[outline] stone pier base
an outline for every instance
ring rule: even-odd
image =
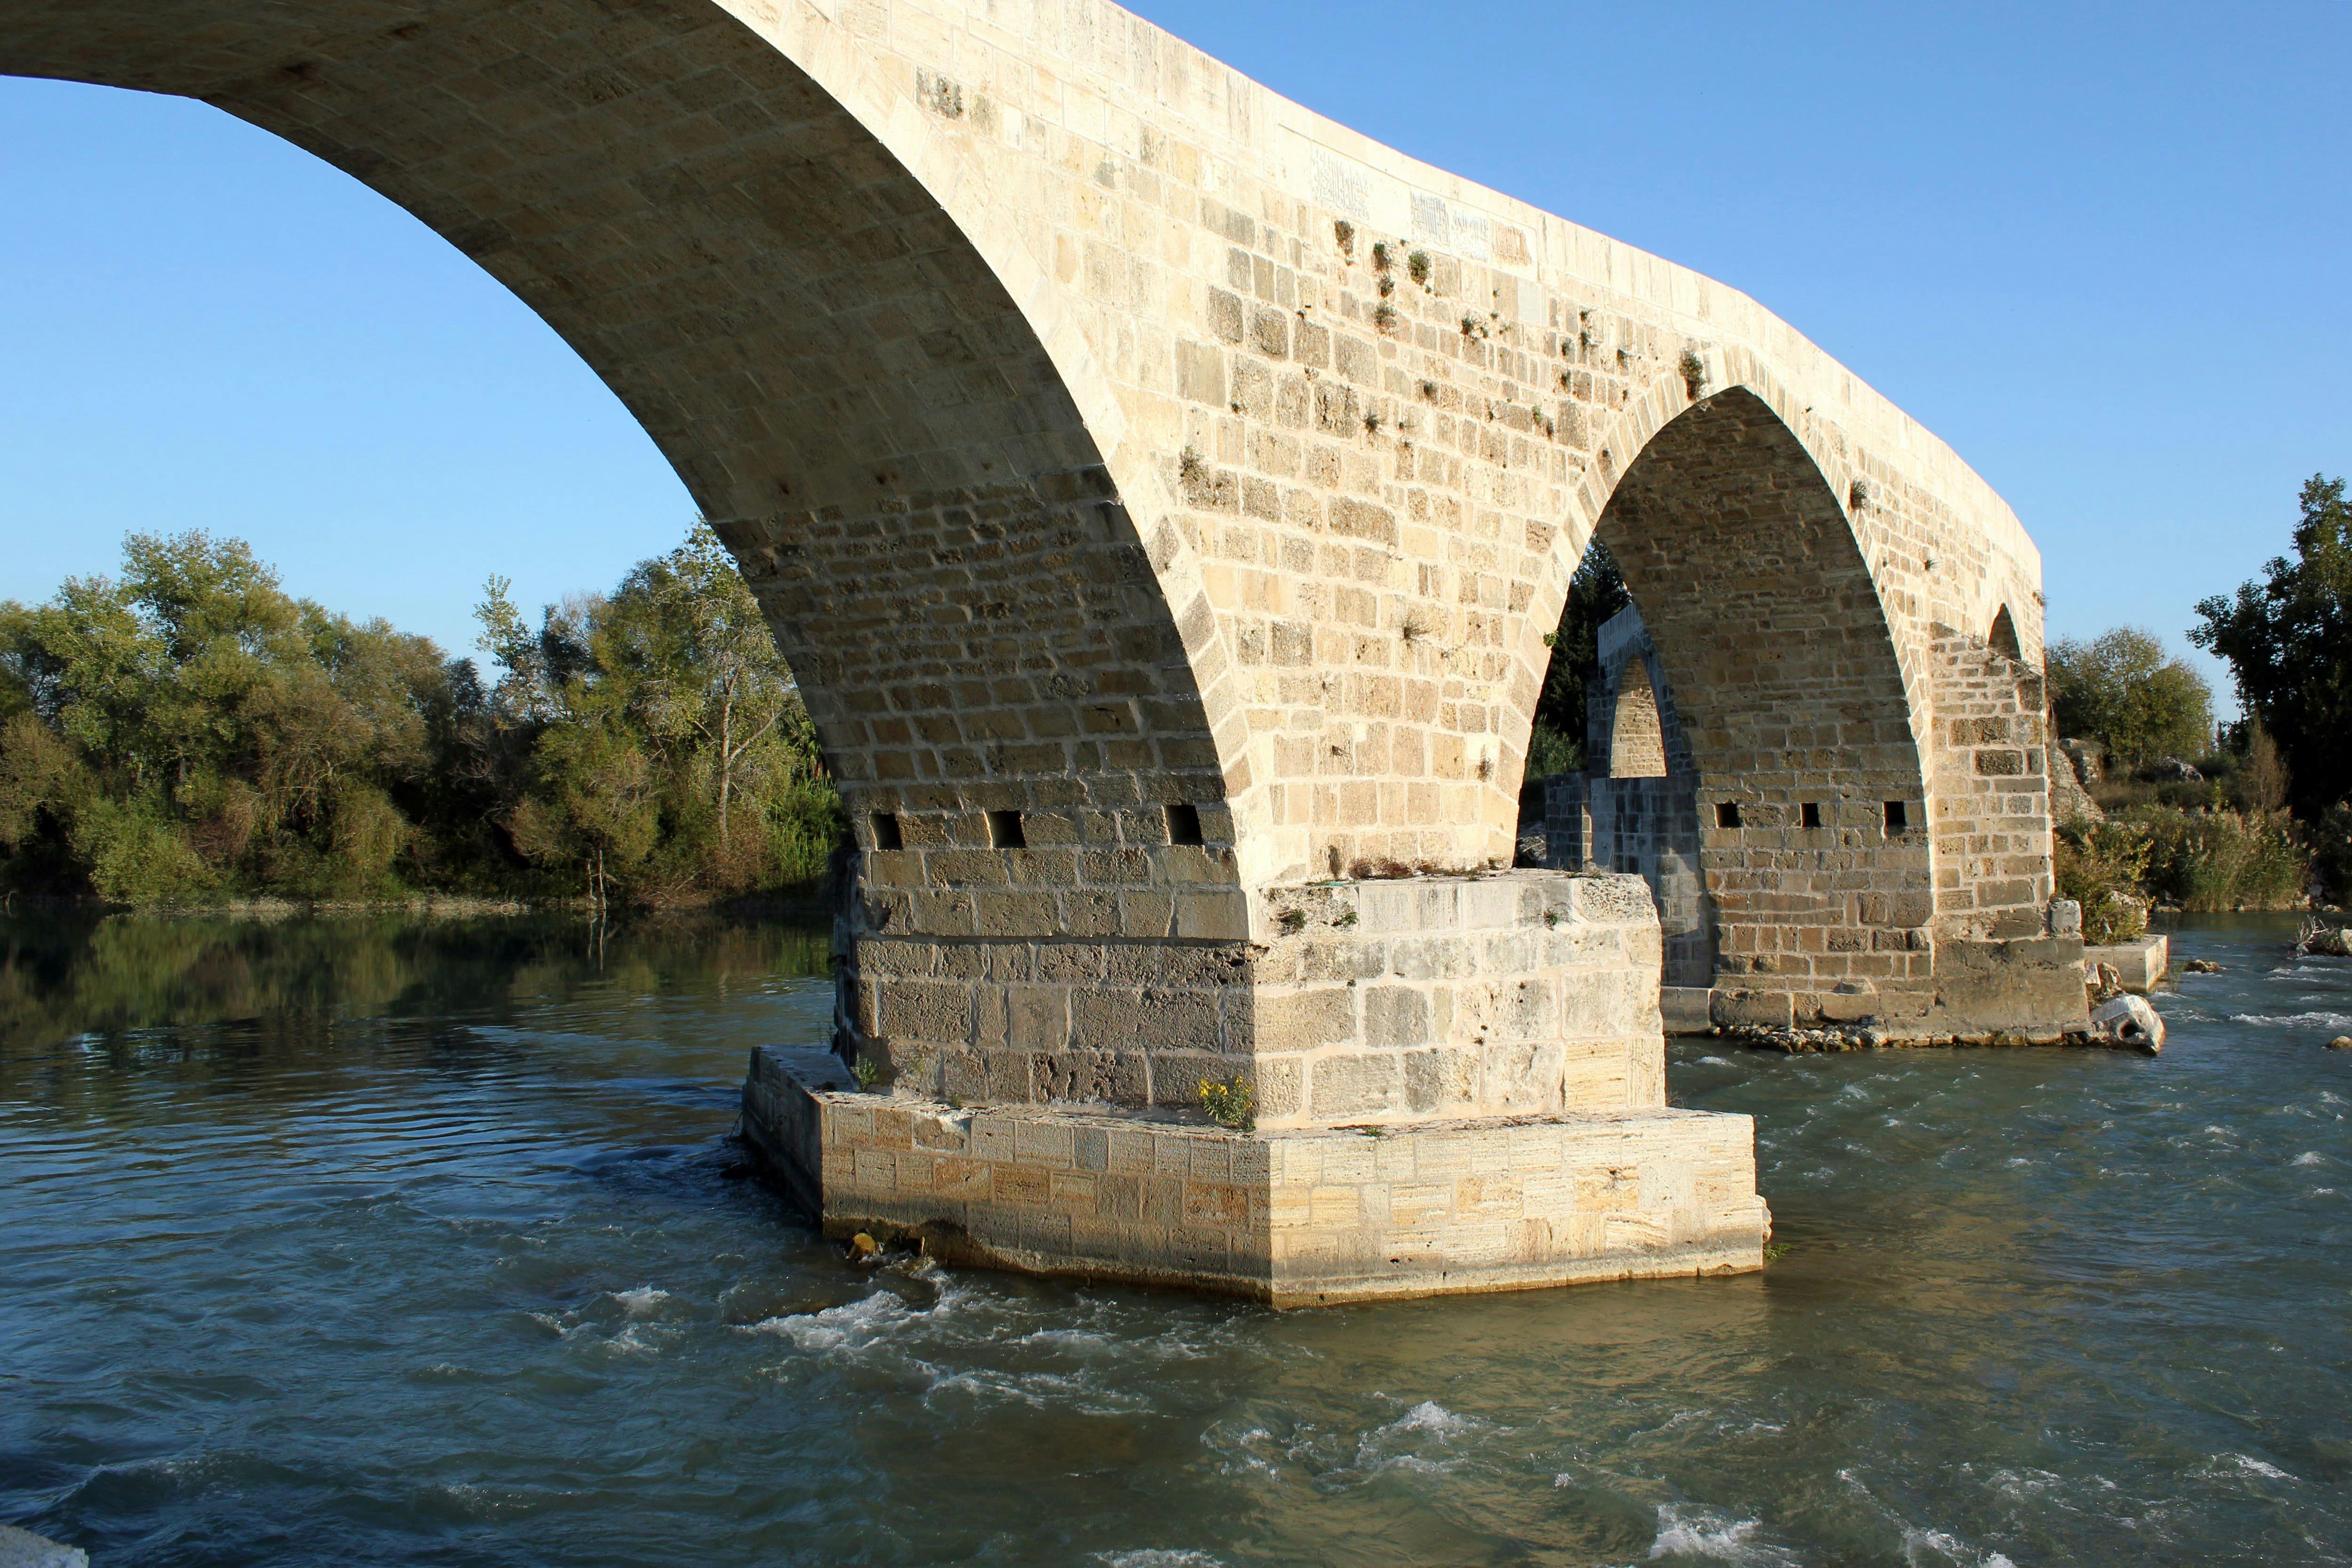
[[[1739,1273],[1759,1270],[1770,1217],[1756,1189],[1751,1119],[1669,1108],[1246,1134],[1159,1113],[1020,1103],[977,1109],[856,1092],[834,1056],[765,1047],[753,1052],[744,1103],[745,1135],[829,1235],[913,1239],[948,1262],[1215,1291],[1286,1307],[1633,1279]]]

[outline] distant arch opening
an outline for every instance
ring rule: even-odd
[[[1608,763],[1610,777],[1616,779],[1663,778],[1667,775],[1666,754],[1657,697],[1645,658],[1633,657],[1626,660],[1617,675],[1612,717]]]
[[[1987,634],[1987,643],[1995,651],[2014,661],[2022,661],[2021,646],[2010,609],[2004,603],[1999,610]]]

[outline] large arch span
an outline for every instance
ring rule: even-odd
[[[1707,852],[1746,983],[1802,996],[1858,976],[1929,987],[1939,946],[2037,932],[2051,885],[2039,711],[2039,558],[2006,506],[1945,446],[1745,295],[1370,142],[1275,95],[1102,0],[1014,6],[956,0],[22,0],[0,12],[0,70],[194,96],[304,146],[407,208],[514,290],[563,335],[646,425],[741,562],[803,678],[865,849],[856,1030],[891,1046],[908,1080],[992,1098],[1170,1099],[1208,1070],[1276,1049],[1249,972],[1285,890],[1371,862],[1455,870],[1509,862],[1530,719],[1570,571],[1597,528],[1662,618],[1660,643],[1711,788],[1751,808]],[[1916,800],[1921,831],[1845,856],[1771,839],[1795,793],[1834,785],[1855,800]]]

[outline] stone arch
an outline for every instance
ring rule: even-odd
[[[195,97],[294,141],[404,206],[511,288],[572,345],[642,423],[742,564],[803,683],[863,841],[874,813],[898,817],[910,857],[985,849],[989,810],[1027,812],[1031,847],[1100,844],[1164,862],[1166,803],[1196,804],[1212,846],[1233,842],[1227,782],[1194,664],[1216,665],[1216,634],[1182,542],[1159,525],[1166,487],[1138,453],[1087,345],[1055,309],[1045,267],[998,233],[984,246],[942,195],[962,183],[954,147],[926,120],[965,112],[960,91],[895,82],[823,46],[811,13],[758,29],[711,0],[557,0],[525,11],[483,0],[422,7],[355,0],[291,9],[267,0],[37,0],[0,18],[0,70]],[[1132,915],[1106,886],[1072,926],[1170,929],[1164,898]],[[1233,886],[1232,856],[1181,856],[1188,884]],[[926,860],[916,882],[992,874],[950,859]],[[1086,882],[1072,873],[1052,890],[1060,901]]]
[[[1593,465],[1607,485],[1591,536],[1609,544],[1646,625],[1697,777],[1701,858],[1722,970],[1771,988],[1827,989],[1841,981],[1926,978],[1932,963],[1933,883],[1916,684],[1841,493],[1780,413],[1751,386],[1738,384],[1694,402],[1680,388],[1656,389],[1616,423]],[[1622,459],[1614,449],[1634,434],[1642,444]]]
[[[2022,662],[2023,654],[2014,619],[2008,605],[2004,603],[1998,609],[1987,635],[1987,643],[1994,651],[2013,661]]]

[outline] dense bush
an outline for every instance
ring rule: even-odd
[[[2188,810],[2160,805],[2135,809],[2123,824],[2147,831],[2148,851],[2144,885],[2158,898],[2190,912],[2222,912],[2239,909],[2283,909],[2297,906],[2305,893],[2312,869],[2312,855],[2298,842],[2294,826],[2284,813],[2239,813],[2224,810]]]
[[[2147,929],[2147,904],[2141,887],[2150,856],[2150,836],[2144,825],[2116,821],[2100,822],[2080,820],[2059,827],[2054,842],[2057,896],[2077,902],[2081,905],[2084,941],[2096,945],[2118,943],[2139,936]]]
[[[2332,806],[2310,830],[2309,839],[2316,868],[2331,897],[2338,904],[2352,902],[2352,799]]]

